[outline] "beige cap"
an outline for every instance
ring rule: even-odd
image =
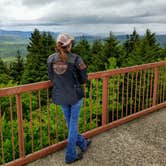
[[[68,46],[66,45],[70,44],[70,42],[74,40],[74,37],[71,36],[65,33],[60,33],[57,37],[57,42],[59,42],[63,44],[63,46]]]

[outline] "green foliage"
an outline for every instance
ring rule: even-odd
[[[127,51],[126,50],[127,59],[123,65],[124,66],[129,66],[143,64],[158,61],[158,59],[163,57],[160,52],[161,49],[158,44],[154,33],[151,33],[150,30],[147,29],[146,33],[142,39],[139,39],[139,38],[138,34],[134,31],[132,35],[128,41],[126,42],[124,46]]]
[[[20,84],[23,72],[24,72],[24,64],[23,59],[20,54],[20,51],[19,50],[17,51],[16,60],[10,63],[9,70],[9,74],[12,78],[12,80],[18,84]]]
[[[1,73],[7,73],[8,71],[8,69],[6,63],[4,63],[4,62],[0,57],[0,69]]]
[[[105,70],[105,66],[103,62],[105,62],[105,55],[103,53],[103,44],[102,40],[98,39],[99,40],[95,40],[92,45],[91,52],[91,63],[88,67],[91,72],[95,72]]]
[[[123,43],[124,49],[126,53],[126,55],[127,55],[134,50],[135,50],[135,49],[137,45],[140,41],[140,39],[139,35],[136,31],[136,29],[134,29],[133,33],[131,35],[127,35],[126,38],[127,38],[125,42]]]
[[[105,68],[108,69],[115,69],[117,66],[117,59],[115,57],[111,57],[108,59],[108,63],[105,64]]]
[[[134,29],[133,33],[131,35],[127,35],[126,38],[125,42],[123,44],[124,55],[122,63],[123,68],[125,66],[129,66],[128,60],[130,56],[132,56],[135,52],[136,48],[139,48],[140,40],[140,38],[137,32],[136,33],[136,29]],[[136,57],[135,54],[134,57]]]
[[[13,82],[12,79],[12,77],[11,77],[7,74],[4,73],[0,74],[0,83],[2,84],[6,84],[10,81],[8,80],[11,80],[10,82]]]
[[[161,48],[159,52],[159,56],[160,55],[158,59],[158,61],[165,60],[166,60],[166,46],[165,48]]]
[[[102,62],[108,64],[109,64],[109,58],[113,57],[117,59],[117,66],[120,67],[121,65],[122,60],[123,56],[122,45],[121,47],[120,43],[115,37],[112,33],[110,33],[108,38],[105,40],[104,45],[103,52],[105,59],[106,60]]]
[[[35,29],[30,38],[30,42],[27,48],[28,52],[27,59],[25,67],[25,71],[24,71],[21,83],[23,84],[28,83],[36,82],[46,80],[48,80],[47,66],[46,64],[48,56],[54,52],[55,44],[54,40],[50,34],[45,32],[41,33],[36,29]]]
[[[90,45],[86,38],[83,37],[82,40],[79,40],[81,41],[77,43],[73,49],[73,53],[74,52],[82,57],[82,58],[86,63],[87,66],[90,66],[91,64],[91,60],[90,49],[91,51]],[[89,71],[89,68],[88,69]]]

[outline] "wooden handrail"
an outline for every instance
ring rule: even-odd
[[[139,65],[131,67],[128,67],[116,69],[104,71],[97,72],[91,73],[88,74],[88,78],[89,80],[91,79],[100,78],[109,77],[114,75],[123,74],[125,73],[138,71],[140,70],[154,68],[166,65],[166,61],[163,61],[159,62],[151,63],[147,64]],[[17,94],[28,92],[36,90],[38,90],[51,87],[52,85],[50,81],[44,81],[40,82],[34,83],[22,85],[11,87],[5,88],[1,88],[0,91],[0,97],[12,95]]]
[[[149,69],[162,66],[166,65],[166,61],[162,61],[160,62],[150,63],[146,64],[133,66],[131,67],[127,67],[110,70],[102,71],[91,73],[89,73],[88,78],[89,79],[100,78],[114,76],[112,75],[124,74],[130,72],[135,72],[140,70]]]

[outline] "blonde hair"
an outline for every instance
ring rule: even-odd
[[[60,59],[64,62],[66,62],[68,58],[67,54],[68,52],[67,47],[68,49],[68,44],[67,46],[63,46],[63,43],[59,42],[57,42],[56,45],[56,50],[59,54]]]

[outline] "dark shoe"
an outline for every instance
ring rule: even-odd
[[[83,149],[80,151],[85,152],[87,150],[92,141],[91,139],[86,139],[87,143],[87,145],[86,149]]]
[[[79,153],[78,153],[76,158],[74,160],[70,161],[66,161],[66,164],[70,164],[74,162],[82,159],[83,157],[83,153],[81,152]]]

